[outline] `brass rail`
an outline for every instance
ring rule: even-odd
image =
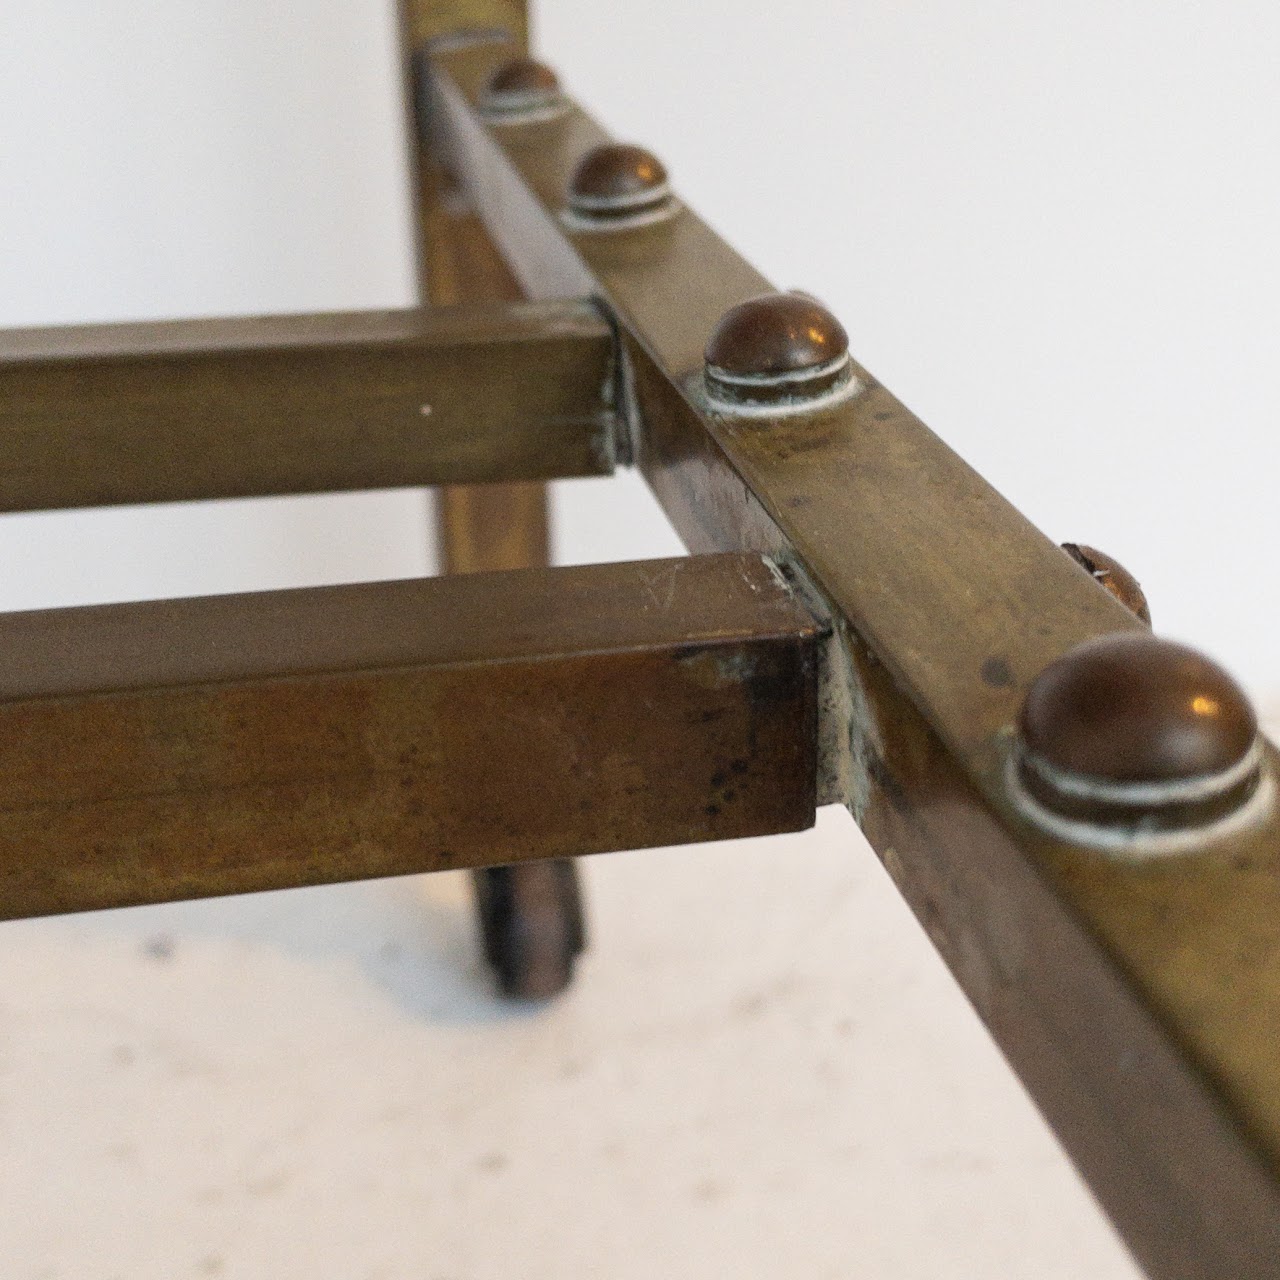
[[[429,46],[419,76],[422,137],[466,191],[532,304],[0,334],[0,510],[426,484],[489,484],[487,491],[453,490],[444,512],[454,568],[536,555],[546,540],[537,491],[499,483],[604,472],[634,458],[694,559],[0,616],[0,918],[798,829],[821,802],[845,803],[1137,1256],[1157,1280],[1239,1280],[1271,1272],[1280,1247],[1280,821],[1272,804],[1276,752],[1259,740],[1221,793],[1187,792],[1188,813],[1251,795],[1246,820],[1190,832],[1172,856],[1120,856],[1090,843],[1085,825],[1042,823],[1025,791],[1029,693],[1091,639],[1147,635],[1142,623],[1025,520],[856,361],[815,365],[824,393],[800,412],[735,364],[723,320],[770,285],[666,189],[657,161],[637,161],[649,188],[609,190],[609,173],[580,166],[606,135],[566,97],[532,112],[494,110],[494,73],[523,50],[523,7],[513,0],[411,5],[418,38],[491,17],[519,38],[479,35]],[[493,272],[491,245],[467,229],[437,240]],[[1100,800],[1049,770],[1035,783],[1083,812]],[[523,103],[542,73],[524,64],[510,100]],[[438,248],[435,300],[457,296]],[[1247,706],[1227,726],[1254,742]],[[801,338],[818,348],[837,332],[820,324]]]
[[[585,301],[559,301],[434,309],[0,331],[0,446],[0,511],[608,474],[614,462],[613,337],[602,317]]]
[[[814,820],[815,623],[759,556],[732,556],[537,570],[0,615],[0,774],[0,919],[803,829]]]
[[[1018,513],[855,361],[850,368],[856,392],[810,413],[725,413],[706,365],[706,349],[725,312],[771,286],[675,197],[663,214],[609,228],[591,224],[590,203],[566,195],[599,176],[577,168],[607,135],[568,98],[555,116],[524,123],[481,110],[491,77],[519,48],[480,38],[439,46],[425,56],[422,128],[459,177],[527,292],[536,298],[595,293],[619,320],[630,374],[637,463],[691,551],[755,549],[773,557],[836,621],[823,681],[820,798],[847,804],[1015,1068],[1143,1264],[1154,1277],[1206,1280],[1258,1276],[1280,1255],[1280,825],[1273,808],[1174,857],[1127,861],[1055,836],[1028,818],[1011,785],[1015,727],[1029,688],[1047,666],[1095,636],[1142,632],[1142,624]],[[1264,786],[1275,775],[1275,751],[1264,747]]]

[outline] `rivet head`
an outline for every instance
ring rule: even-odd
[[[558,78],[551,68],[531,58],[521,57],[509,61],[498,68],[490,78],[480,100],[480,109],[490,120],[521,123],[561,114],[567,107]]]
[[[847,332],[836,317],[813,298],[799,292],[762,294],[730,309],[721,318],[704,348],[706,391],[716,407],[726,411],[775,413],[789,409],[812,410],[821,403],[841,398],[854,388]]]
[[[637,145],[610,143],[592,148],[581,157],[571,176],[568,187],[568,213],[571,223],[585,229],[617,229],[640,225],[670,216],[677,209],[665,167],[652,153]]]
[[[1064,543],[1062,547],[1088,574],[1122,604],[1150,627],[1151,616],[1147,599],[1138,581],[1117,561],[1094,548],[1082,544]]]
[[[1088,641],[1047,666],[1029,687],[1018,722],[1016,780],[1036,815],[1064,834],[1093,843],[1139,845],[1146,839],[1155,847],[1170,833],[1197,832],[1238,812],[1260,791],[1261,755],[1256,716],[1240,686],[1216,664],[1193,649],[1143,633],[1124,633]]]

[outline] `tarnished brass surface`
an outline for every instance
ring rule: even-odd
[[[708,367],[729,374],[743,376],[805,373],[848,355],[848,336],[840,322],[828,310],[809,296],[796,293],[771,293],[739,303],[722,316],[708,338],[703,352]]]
[[[1277,1211],[1274,1158],[1259,1145],[1269,1119],[1263,1110],[1274,1095],[1274,1028],[1267,1002],[1280,979],[1274,944],[1279,899],[1275,858],[1253,863],[1226,847],[1208,857],[1128,866],[1064,846],[1031,852],[1020,832],[998,821],[950,752],[901,696],[884,669],[864,654],[856,660],[883,752],[872,761],[877,781],[861,823],[895,882],[1144,1269],[1155,1279],[1266,1276],[1276,1249]]]
[[[816,624],[757,556],[724,557],[543,570],[0,615],[0,919],[799,829],[813,822]]]
[[[663,223],[614,234],[565,232],[565,187],[580,156],[606,136],[582,111],[519,131],[487,130],[469,105],[504,48],[492,45],[437,55],[434,94],[442,147],[522,281],[533,297],[599,291],[623,326],[639,414],[637,460],[691,550],[752,548],[772,554],[834,614],[838,634],[823,690],[823,798],[847,802],[1026,1084],[1143,1264],[1154,1277],[1205,1280],[1265,1275],[1280,1252],[1280,835],[1273,809],[1248,828],[1179,858],[1129,863],[1054,839],[1032,826],[1014,802],[1009,783],[1009,743],[1027,686],[1054,659],[1096,635],[1141,629],[1142,623],[1049,542],[864,369],[854,364],[860,393],[820,413],[736,419],[710,412],[703,379],[703,347],[723,313],[771,286],[687,209]]]
[[[505,995],[544,998],[563,990],[572,980],[576,956],[585,948],[586,930],[580,875],[573,861],[550,860],[474,869],[472,875],[485,953]],[[524,296],[461,192],[454,188],[417,143],[416,111],[424,99],[410,91],[408,106],[412,126],[409,165],[415,188],[421,293],[434,306],[519,300]],[[541,566],[550,563],[549,495],[544,484],[520,482],[502,485],[441,487],[434,495],[435,534],[440,568],[445,573],[469,573]],[[412,86],[412,41],[406,41],[406,82]],[[528,60],[518,59],[497,69],[528,67]],[[486,89],[492,104],[492,79]]]
[[[1126,568],[1113,558],[1090,546],[1073,543],[1064,543],[1061,548],[1087,573],[1150,627],[1152,620],[1148,601],[1138,581]]]
[[[599,474],[612,470],[611,332],[588,302],[556,302],[422,310],[0,331],[0,511]]]
[[[568,206],[578,217],[597,220],[609,224],[648,212],[669,200],[668,174],[660,161],[646,149],[630,144],[614,143],[592,148],[581,157],[568,182]]]
[[[504,568],[535,567],[549,563],[549,527],[545,487],[537,484],[509,484],[492,486],[451,486],[436,494],[436,524],[442,572],[453,574],[497,571]]]
[[[549,563],[549,521],[545,485],[534,483],[514,483],[479,487],[463,485],[444,486],[435,494],[437,535],[442,572],[465,573],[541,566]],[[433,307],[453,309],[462,304],[518,304],[523,294],[475,215],[435,167],[425,166],[420,173],[420,223],[427,295]]]
[[[414,43],[467,31],[489,29],[506,31],[521,48],[527,44],[528,32],[527,6],[523,0],[401,0],[401,9],[405,19],[407,32]]]
[[[1021,710],[1019,728],[1024,748],[1062,774],[1104,779],[1123,784],[1183,782],[1232,771],[1252,749],[1258,732],[1258,722],[1243,690],[1227,673],[1196,650],[1152,636],[1127,634],[1099,639],[1061,658],[1036,677]]]

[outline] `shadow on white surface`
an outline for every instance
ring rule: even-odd
[[[184,950],[204,946],[266,950],[317,966],[350,969],[373,989],[390,998],[403,1016],[416,1021],[451,1022],[499,1021],[533,1015],[538,1009],[499,1000],[481,957],[470,889],[464,872],[397,878],[97,912],[28,924],[28,928],[54,937],[60,932],[82,944],[98,938],[129,942],[142,956],[160,965],[179,964]]]
[[[874,1276],[878,1280],[1134,1279],[1127,1258],[845,814],[827,809],[809,835],[597,857],[586,864],[593,946],[569,995],[536,1011],[501,1007],[483,975],[464,883],[455,875],[0,925],[0,1274],[19,1280],[163,1280],[189,1276],[365,1280],[478,1280],[605,1275],[623,1280]]]

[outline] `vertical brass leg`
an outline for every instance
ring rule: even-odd
[[[546,485],[534,482],[505,484],[445,486],[436,491],[436,525],[441,573],[467,573],[541,566],[549,564],[549,536]]]
[[[521,998],[546,998],[566,988],[572,977],[574,960],[585,944],[580,884],[573,862],[559,861],[487,869],[473,872],[485,953],[505,994]],[[540,566],[549,563],[549,535],[546,485],[526,484],[445,487],[437,491],[436,528],[441,570],[450,574]],[[518,299],[521,293],[474,217],[457,206],[437,173],[423,174],[423,193],[427,292],[433,305]]]
[[[485,953],[505,994],[523,998],[545,998],[565,989],[572,977],[574,959],[585,943],[581,892],[576,867],[567,860],[482,869],[473,872]],[[546,564],[549,558],[546,488],[538,483],[482,486],[454,486],[438,490],[436,514],[442,571],[452,573],[505,569]]]

